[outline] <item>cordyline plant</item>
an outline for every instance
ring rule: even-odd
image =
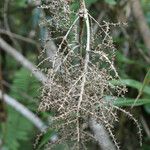
[[[115,47],[114,47],[112,38],[110,35],[110,27],[113,26],[119,25],[119,23],[115,24],[106,22],[99,24],[89,13],[86,7],[84,0],[79,0],[80,7],[75,19],[71,22],[71,15],[75,13],[70,10],[69,1],[63,0],[50,0],[46,4],[41,6],[41,8],[46,9],[52,14],[52,18],[43,21],[42,23],[55,29],[55,35],[61,35],[56,38],[53,33],[54,31],[50,31],[51,39],[57,40],[57,43],[59,43],[57,51],[54,57],[49,57],[43,60],[40,65],[47,61],[51,63],[50,67],[46,71],[48,80],[42,88],[42,100],[39,106],[39,111],[50,111],[54,112],[51,123],[50,128],[54,128],[57,131],[59,139],[54,144],[50,143],[46,144],[46,149],[51,149],[55,144],[69,141],[72,141],[70,149],[86,149],[85,143],[96,138],[89,129],[88,124],[90,119],[94,119],[98,124],[102,124],[108,132],[114,143],[117,149],[120,149],[117,140],[116,140],[113,132],[114,122],[118,121],[117,111],[119,110],[131,118],[136,123],[141,143],[141,129],[136,119],[128,112],[119,107],[118,107],[113,104],[119,96],[124,96],[125,92],[127,91],[124,85],[114,85],[109,82],[115,79],[119,79],[119,76],[114,66]],[[96,34],[93,31],[93,24],[96,24],[100,27]]]

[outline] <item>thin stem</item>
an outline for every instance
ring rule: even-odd
[[[80,139],[79,124],[79,113],[81,105],[83,99],[84,89],[86,81],[86,75],[88,71],[89,54],[90,48],[90,26],[88,13],[86,8],[85,3],[83,0],[82,2],[83,6],[82,4],[84,11],[83,9],[84,15],[84,19],[86,23],[87,35],[87,40],[86,49],[86,53],[84,65],[84,69],[83,74],[84,74],[82,78],[81,89],[79,100],[77,110],[77,116],[78,118],[77,125],[78,141],[79,143]]]
[[[62,46],[62,45],[67,38],[73,27],[76,23],[78,21],[79,17],[77,17],[72,24],[68,30],[66,34],[63,38],[60,44],[56,53],[56,55],[58,51],[59,52]],[[50,57],[52,56],[48,57],[41,61],[37,66],[38,67],[46,61],[52,58]],[[54,59],[53,68],[57,70],[58,70],[58,66],[56,69],[55,66],[55,61]]]
[[[44,84],[47,82],[47,77],[42,72],[38,70],[36,66],[29,61],[14,48],[12,47],[7,43],[0,37],[0,46],[2,49],[3,50],[6,52],[10,55],[16,60],[23,66],[27,69],[40,81]]]
[[[3,98],[4,102],[11,106],[17,111],[33,123],[38,129],[42,131],[42,132],[46,130],[47,126],[40,120],[40,118],[33,113],[27,108],[20,103],[19,102],[8,95],[7,94],[3,94]],[[0,89],[0,100],[2,97],[2,92]]]

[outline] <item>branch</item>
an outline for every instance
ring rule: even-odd
[[[83,75],[82,79],[81,88],[80,96],[78,104],[77,113],[77,117],[79,117],[79,114],[80,109],[83,98],[84,90],[86,79],[86,75],[88,71],[89,56],[90,46],[90,34],[91,36],[90,31],[90,27],[89,18],[87,10],[85,6],[85,2],[84,1],[80,1],[81,8],[81,12],[83,8],[83,13],[86,24],[87,36],[86,52],[85,60],[84,65]],[[79,130],[79,118],[77,120],[77,127],[78,139],[78,143],[79,141],[80,136],[79,133],[80,133]]]
[[[39,117],[37,116],[24,106],[16,100],[9,96],[10,95],[4,94],[2,96],[2,92],[0,89],[0,99],[2,99],[3,97],[4,102],[11,106],[12,107],[17,111],[20,113],[34,124],[39,130],[43,132],[44,131],[45,131],[47,127],[40,119],[41,118],[37,118]]]
[[[142,114],[140,118],[140,119],[146,134],[147,134],[147,137],[150,137],[150,130],[148,125],[144,117],[143,116]]]
[[[110,137],[106,131],[103,125],[99,123],[98,125],[97,123],[94,119],[90,119],[89,121],[89,125],[94,135],[94,136],[102,150],[115,150],[115,149],[114,145],[110,139]]]
[[[107,11],[102,11],[99,15],[97,19],[97,21],[99,24],[104,16],[105,16],[106,12]],[[93,28],[93,35],[95,35],[97,33],[99,26],[96,22]]]
[[[37,69],[35,65],[34,65],[24,57],[15,49],[8,44],[0,37],[0,47],[6,52],[16,59],[20,64],[26,68],[30,71],[31,71],[34,76],[40,81],[44,84],[47,82],[47,78],[46,77],[43,73],[38,70]],[[47,126],[45,125],[44,124],[40,119],[24,106],[18,102],[17,101],[6,94],[3,94],[2,96],[2,91],[0,91],[0,99],[1,99],[3,95],[3,98],[6,103],[14,108],[24,116],[32,122],[33,122],[35,126],[41,130],[42,132],[46,130]],[[57,141],[58,139],[57,135],[55,134],[49,139],[53,142]]]
[[[35,43],[37,42],[29,38],[22,36],[18,34],[13,33],[7,30],[1,29],[0,30],[0,34],[5,34],[15,38],[23,41],[26,42],[36,45],[38,47],[39,47],[38,43]]]
[[[4,26],[7,31],[11,34],[11,30],[9,24],[8,17],[8,13],[10,0],[4,0],[4,9],[2,10],[4,10],[3,14],[4,20]],[[11,35],[10,38],[12,41],[15,47],[19,48],[20,50],[21,48],[18,42],[13,38],[12,37]]]
[[[144,12],[143,14],[142,8],[140,2],[140,0],[131,0],[131,5],[133,13],[134,16],[136,20],[141,34],[145,44],[148,50],[148,54],[150,55],[150,30],[146,21],[146,20],[144,16]]]
[[[32,73],[38,80],[42,81],[43,85],[47,80],[47,79],[45,75],[39,71],[34,71],[38,69],[36,69],[36,66],[35,66],[25,58],[15,49],[8,44],[1,38],[0,39],[0,47],[9,54],[17,60],[22,65],[26,68],[32,72]],[[94,121],[92,126],[90,126],[92,130],[92,131],[96,131],[93,133],[96,134],[96,133],[100,135],[98,136],[95,135],[97,141],[101,141],[102,140],[100,139],[105,137],[101,137],[101,134],[99,133],[103,133],[107,134],[104,128],[100,128],[102,127],[95,122]],[[104,142],[109,141],[107,142],[108,144],[110,142],[109,138],[104,139],[107,140]],[[88,50],[90,48],[87,48],[87,52]],[[104,144],[102,142],[101,142],[101,144]],[[101,145],[101,146],[102,148],[103,146]],[[101,138],[99,138],[100,136]]]
[[[29,70],[30,71],[31,71],[34,76],[40,81],[44,84],[47,80],[46,76],[41,72],[38,70],[37,69],[35,65],[34,65],[29,61],[15,49],[8,44],[0,37],[0,47],[6,52],[10,55],[16,60],[23,66]]]
[[[78,104],[78,107],[77,116],[79,115],[80,107],[80,106],[82,102],[82,97],[84,92],[84,88],[86,80],[86,75],[88,71],[89,56],[90,46],[91,39],[90,26],[89,17],[85,4],[84,0],[80,0],[80,5],[81,9],[83,8],[85,23],[86,23],[87,37],[86,49],[86,53],[84,65],[84,70],[82,80],[80,96]],[[95,138],[102,150],[115,150],[115,146],[114,145],[110,139],[108,134],[103,125],[102,124],[98,124],[95,120],[95,119],[91,117],[89,120],[89,126],[93,133]],[[78,143],[79,141],[79,122],[76,123],[78,123],[77,127],[78,137]],[[95,31],[95,33],[97,29],[96,27]]]

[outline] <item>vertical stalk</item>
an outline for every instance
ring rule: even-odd
[[[84,0],[80,0],[80,8],[82,13],[83,11],[83,17],[85,21],[86,25],[87,38],[86,41],[86,53],[84,63],[84,67],[83,74],[84,74],[82,78],[81,86],[81,90],[78,104],[77,111],[77,128],[78,138],[78,142],[80,141],[80,137],[79,124],[79,113],[81,105],[83,99],[84,89],[86,81],[86,75],[88,71],[89,54],[90,48],[90,26],[88,13],[85,5],[85,1]]]

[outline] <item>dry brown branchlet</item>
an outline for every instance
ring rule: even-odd
[[[113,129],[114,122],[118,122],[117,110],[123,112],[133,120],[138,128],[141,141],[141,129],[136,119],[128,112],[112,104],[118,96],[124,96],[125,92],[127,91],[124,85],[117,86],[112,84],[109,82],[115,79],[119,80],[119,76],[114,66],[115,47],[114,47],[112,38],[110,34],[110,28],[119,24],[114,24],[106,22],[100,24],[88,13],[84,1],[80,1],[81,8],[77,14],[76,18],[72,24],[70,22],[70,12],[69,5],[63,0],[51,0],[48,5],[40,6],[51,11],[53,17],[51,21],[54,25],[49,26],[55,26],[58,30],[64,27],[68,29],[59,44],[58,49],[53,59],[47,58],[42,62],[51,62],[51,66],[46,71],[48,80],[42,88],[42,99],[39,107],[39,111],[52,111],[54,114],[50,128],[54,128],[58,132],[59,140],[55,144],[69,141],[73,141],[70,145],[72,150],[81,149],[86,149],[86,142],[95,139],[94,135],[88,130],[88,122],[89,118],[94,118],[97,123],[103,124],[109,133],[117,148],[120,149],[117,141],[114,136]],[[99,30],[95,35],[92,31],[94,22],[99,26]],[[51,149],[54,145],[48,142],[45,149]],[[108,101],[107,96],[111,97]]]

